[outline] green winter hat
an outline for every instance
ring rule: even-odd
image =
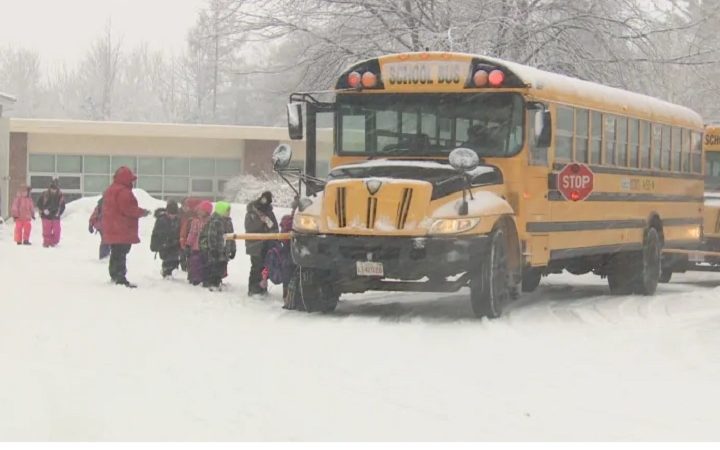
[[[215,213],[216,213],[223,216],[229,216],[230,212],[231,206],[228,202],[222,201],[220,201],[216,203],[215,208]]]

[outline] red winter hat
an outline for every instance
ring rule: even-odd
[[[213,208],[212,204],[210,201],[204,200],[206,201],[202,201],[197,207],[197,210],[203,212],[204,212],[208,215],[212,214]]]

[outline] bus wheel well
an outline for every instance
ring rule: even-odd
[[[659,235],[661,243],[664,243],[665,239],[664,236],[664,232],[662,222],[659,216],[655,213],[652,213],[648,220],[648,228],[655,228]]]
[[[522,269],[523,265],[521,255],[519,236],[514,221],[509,217],[506,216],[501,218],[495,226],[495,228],[502,228],[506,241],[507,256],[508,268],[513,277],[514,282],[519,283],[522,278]]]

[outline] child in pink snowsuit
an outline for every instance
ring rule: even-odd
[[[205,226],[208,222],[213,209],[212,203],[208,201],[202,201],[196,208],[196,215],[190,222],[188,235],[186,241],[185,251],[188,252],[187,262],[188,270],[188,279],[191,284],[196,285],[207,282],[207,271],[206,262],[203,254],[200,250],[199,243],[200,234]]]
[[[31,220],[35,220],[34,203],[29,194],[30,189],[26,186],[21,186],[12,204],[11,211],[12,216],[15,222],[14,238],[17,245],[30,245],[29,241],[31,229]]]

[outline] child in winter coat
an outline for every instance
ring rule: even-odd
[[[175,269],[177,269],[180,262],[180,240],[179,236],[180,221],[178,203],[174,200],[169,200],[165,208],[158,208],[154,215],[156,219],[152,233],[150,246],[152,252],[158,252],[162,261],[162,276],[166,278],[170,277]]]
[[[187,255],[188,281],[194,285],[198,285],[207,281],[206,266],[203,254],[200,250],[200,234],[207,223],[212,212],[212,203],[208,201],[203,201],[196,207],[196,214],[190,222],[188,233],[185,243],[185,250]]]
[[[235,233],[230,215],[230,204],[224,201],[216,202],[215,211],[209,221],[202,231],[200,239],[200,247],[207,261],[207,286],[212,290],[219,290],[222,279],[226,276],[228,261],[234,259],[236,252],[236,244],[234,240],[226,241],[224,237],[225,233]]]
[[[47,190],[40,195],[37,204],[41,216],[43,229],[43,247],[54,247],[60,242],[61,228],[61,217],[65,209],[65,202],[64,197],[59,188],[57,180],[53,180]]]
[[[98,233],[100,234],[101,242],[99,248],[99,259],[101,260],[109,256],[110,252],[110,245],[102,243],[102,202],[103,200],[101,196],[89,219],[89,223],[88,230],[91,234]]]
[[[31,189],[23,184],[20,188],[12,204],[11,211],[12,216],[15,222],[14,238],[17,245],[31,245],[29,241],[31,229],[31,220],[35,220],[34,203],[29,194]]]
[[[283,309],[295,309],[296,307],[293,297],[289,291],[289,286],[296,269],[292,259],[291,250],[291,243],[289,239],[280,241],[281,248],[283,297],[284,302]],[[292,231],[292,227],[294,212],[293,213],[282,217],[280,224],[280,231],[283,233],[288,233]]]
[[[181,209],[180,218],[180,225],[179,236],[181,253],[180,251],[180,267],[182,271],[187,271],[187,257],[190,251],[186,251],[186,242],[189,230],[190,222],[195,216],[197,207],[202,201],[202,199],[190,197],[184,199]]]

